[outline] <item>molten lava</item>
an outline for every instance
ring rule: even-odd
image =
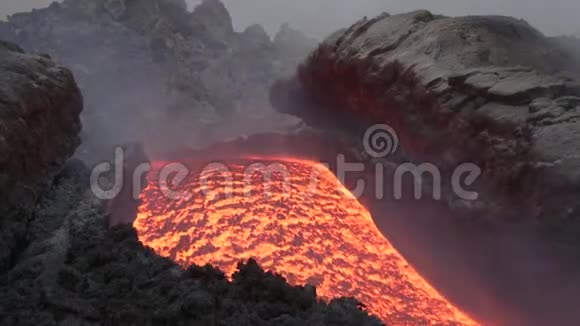
[[[151,247],[159,254],[171,258],[183,266],[211,263],[230,275],[235,271],[237,263],[243,259],[254,258],[266,269],[281,274],[293,285],[314,284],[320,297],[329,298],[344,296],[356,298],[365,304],[368,310],[390,325],[473,325],[477,324],[449,302],[423,279],[405,260],[381,233],[375,225],[368,210],[342,185],[328,168],[311,161],[281,158],[248,159],[231,160],[223,166],[211,166],[198,173],[191,173],[173,189],[159,182],[159,172],[164,162],[157,162],[153,171],[149,176],[149,185],[142,195],[142,206],[134,224],[143,243]],[[278,172],[272,173],[269,181],[266,167],[276,163]],[[178,199],[167,198],[167,188],[182,195]]]

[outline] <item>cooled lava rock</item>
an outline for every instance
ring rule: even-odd
[[[361,129],[379,123],[388,124],[397,131],[406,161],[433,163],[447,175],[463,162],[475,163],[484,170],[479,185],[480,197],[478,202],[467,202],[460,199],[448,188],[446,196],[450,206],[462,210],[471,215],[495,221],[522,221],[552,225],[578,225],[580,220],[580,178],[578,149],[580,145],[580,69],[578,52],[573,50],[578,41],[546,37],[524,21],[508,17],[490,16],[451,17],[436,16],[427,11],[417,11],[395,15],[384,14],[371,19],[364,19],[328,38],[301,66],[294,79],[281,81],[274,86],[271,93],[272,102],[282,111],[295,114],[318,126],[339,121],[346,130]]]
[[[79,117],[82,107],[82,97],[70,71],[56,64],[47,57],[27,54],[15,44],[0,41],[0,217],[0,236],[2,243],[0,247],[0,271],[4,270],[15,260],[14,253],[26,232],[31,214],[31,207],[37,199],[40,193],[60,170],[64,164],[80,143],[79,132],[81,128]]]

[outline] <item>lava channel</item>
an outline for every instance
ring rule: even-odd
[[[182,266],[212,264],[230,275],[235,271],[239,260],[254,258],[266,269],[282,275],[293,285],[310,284],[316,286],[318,295],[326,299],[337,297],[353,297],[364,303],[368,311],[389,325],[478,325],[447,300],[423,279],[396,250],[377,228],[368,210],[343,186],[329,169],[313,161],[282,158],[234,159],[222,165],[209,166],[200,173],[191,173],[171,191],[182,194],[177,198],[167,195],[168,186],[159,184],[159,172],[164,162],[157,162],[148,177],[149,184],[142,194],[138,217],[134,223],[141,241],[162,256],[169,257]],[[264,169],[274,163],[279,171],[272,173],[269,181]]]

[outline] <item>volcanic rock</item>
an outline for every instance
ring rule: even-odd
[[[211,33],[214,39],[227,41],[230,38],[234,36],[234,30],[231,16],[223,3],[218,0],[203,0],[201,4],[197,7],[195,9],[191,16],[192,21],[205,27],[208,32]]]
[[[253,25],[249,26],[245,29],[241,35],[241,39],[240,44],[242,46],[246,46],[250,49],[262,46],[267,47],[273,47],[269,36],[265,30],[262,26],[258,24]]]
[[[473,162],[483,169],[483,174],[477,186],[481,196],[477,202],[465,202],[448,189],[447,199],[451,207],[465,209],[467,213],[489,220],[521,220],[561,225],[563,221],[580,221],[580,175],[577,168],[580,164],[577,150],[580,146],[580,93],[578,55],[571,50],[570,41],[565,48],[560,40],[546,37],[524,21],[507,17],[491,16],[450,17],[436,16],[426,10],[391,16],[384,14],[372,19],[365,19],[329,37],[305,62],[294,80],[281,81],[272,90],[272,100],[280,110],[298,115],[319,126],[333,120],[360,130],[377,123],[387,124],[395,129],[402,143],[404,160],[414,162],[432,162],[447,176],[461,163]]]
[[[78,134],[81,127],[79,116],[82,109],[82,98],[70,71],[56,64],[47,57],[27,54],[15,44],[0,42],[0,179],[0,206],[1,222],[0,271],[6,269],[12,262],[14,253],[26,231],[31,212],[30,208],[52,177],[60,171],[64,163],[74,152],[80,142]]]

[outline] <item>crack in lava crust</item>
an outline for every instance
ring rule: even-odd
[[[390,325],[474,325],[478,324],[449,302],[423,279],[403,258],[376,227],[368,210],[342,185],[331,171],[316,162],[282,158],[246,158],[226,162],[231,178],[230,182],[222,175],[205,170],[205,183],[192,172],[176,189],[189,191],[193,195],[190,199],[173,200],[164,196],[159,186],[158,175],[163,162],[157,162],[149,176],[149,185],[142,194],[142,203],[135,224],[141,241],[162,256],[171,258],[184,267],[194,264],[201,265],[210,263],[220,268],[228,275],[234,272],[239,261],[243,259],[254,258],[266,269],[281,274],[293,285],[311,284],[317,286],[317,293],[325,299],[343,296],[356,298],[365,304],[368,310]],[[275,173],[269,183],[264,182],[264,174],[256,171],[248,180],[245,176],[247,167],[256,162],[266,165],[275,163],[284,165],[289,174]],[[233,196],[227,197],[226,185],[233,185]],[[285,177],[290,179],[289,185],[285,186],[282,181]]]

